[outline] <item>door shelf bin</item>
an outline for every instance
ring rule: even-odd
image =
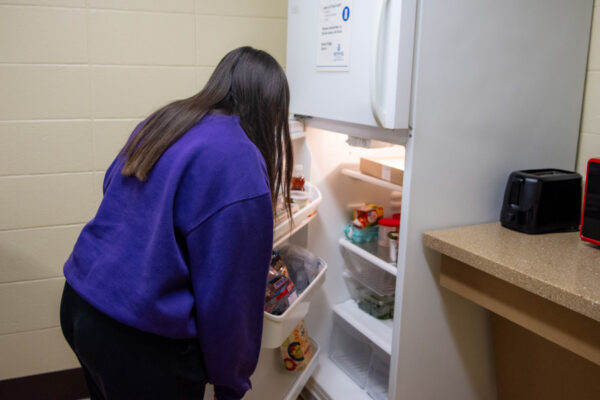
[[[382,269],[370,263],[363,258],[342,246],[341,251],[345,262],[346,270],[349,272],[350,276],[379,295],[384,296],[392,295],[395,293],[396,277]]]
[[[289,219],[285,219],[277,224],[274,229],[274,242],[276,247],[295,232],[299,228],[303,226],[306,219],[314,213],[322,200],[322,196],[317,187],[307,182],[305,184],[305,190],[310,194],[310,202],[306,206],[301,208],[292,215],[292,219],[294,223],[290,230]]]
[[[296,400],[309,379],[313,374],[316,368],[319,364],[320,347],[318,343],[311,338],[310,340],[311,344],[311,348],[313,353],[313,358],[308,365],[305,370],[300,372],[294,371],[293,372],[285,371],[289,374],[293,376],[300,374],[297,378],[292,387],[287,394],[284,400]]]
[[[299,296],[283,314],[279,315],[274,315],[264,311],[262,340],[261,347],[268,348],[276,348],[281,345],[301,320],[305,317],[308,312],[311,298],[324,281],[327,268],[327,265],[324,260],[319,259],[320,263],[319,273],[306,289]]]
[[[330,347],[331,349],[329,356],[334,363],[349,376],[375,400],[387,400],[390,359],[390,355],[388,354],[357,331],[349,324],[335,315]]]

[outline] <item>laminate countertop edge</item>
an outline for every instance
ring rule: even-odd
[[[423,232],[422,240],[424,246],[468,265],[590,318],[600,323],[600,248],[594,248],[582,243],[575,232],[544,235],[528,235],[508,230],[497,223],[476,225]],[[584,257],[592,257],[591,266],[586,259],[586,265],[579,267],[573,259],[580,255]],[[555,260],[562,255],[569,257],[568,266],[574,271],[562,270],[561,260]],[[536,248],[537,254],[528,251],[539,242],[542,249]],[[510,243],[511,249],[502,249],[505,243]],[[549,251],[545,253],[542,246],[550,246]],[[577,276],[574,283],[570,273]],[[562,251],[561,245],[566,247],[566,251]],[[578,277],[583,270],[584,276]]]

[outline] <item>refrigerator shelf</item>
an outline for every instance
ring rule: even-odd
[[[306,181],[305,186],[310,195],[310,203],[293,214],[292,217],[294,224],[291,231],[290,230],[289,219],[284,220],[277,225],[274,230],[274,247],[278,247],[286,240],[312,220],[316,216],[315,212],[322,200],[322,196],[317,187],[307,182]]]
[[[316,277],[292,305],[281,315],[274,315],[264,311],[262,340],[261,347],[266,348],[278,348],[285,340],[297,325],[307,314],[310,306],[310,301],[315,292],[324,282],[327,269],[327,264],[322,259],[320,270]]]
[[[403,189],[401,185],[394,184],[375,177],[370,176],[363,173],[358,170],[347,168],[343,168],[341,171],[342,174],[352,178],[356,179],[373,184],[392,190],[402,192]]]
[[[357,304],[354,300],[350,299],[333,307],[334,314],[336,314],[387,354],[391,354],[391,347],[393,324],[393,320],[380,320],[368,314],[359,308]]]
[[[389,254],[389,248],[380,246],[375,242],[359,243],[355,243],[345,238],[340,238],[339,243],[342,247],[364,259],[372,264],[389,273],[396,276],[397,272],[397,268],[395,264],[390,261]]]

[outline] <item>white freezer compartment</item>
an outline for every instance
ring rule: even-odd
[[[290,109],[291,113],[387,129],[408,129],[416,7],[416,0],[397,0],[355,1],[343,0],[334,2],[323,0],[290,0],[288,4],[287,61],[287,75],[291,94]]]
[[[321,287],[325,279],[325,275],[327,268],[327,264],[321,259],[319,259],[320,263],[318,274],[310,284],[298,297],[282,315],[274,315],[264,311],[262,342],[260,347],[267,348],[276,348],[281,345],[297,325],[307,314],[310,306],[310,300],[319,287]]]
[[[368,393],[371,398],[378,400],[383,400],[387,398],[390,355],[378,347],[356,330],[348,323],[336,315],[334,318],[334,323],[332,332],[329,357],[338,367],[351,377],[354,382]]]

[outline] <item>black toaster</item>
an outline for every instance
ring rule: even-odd
[[[500,220],[503,227],[530,234],[554,232],[578,231],[581,214],[582,186],[582,178],[579,173],[556,169],[537,169],[511,172],[506,185]]]

